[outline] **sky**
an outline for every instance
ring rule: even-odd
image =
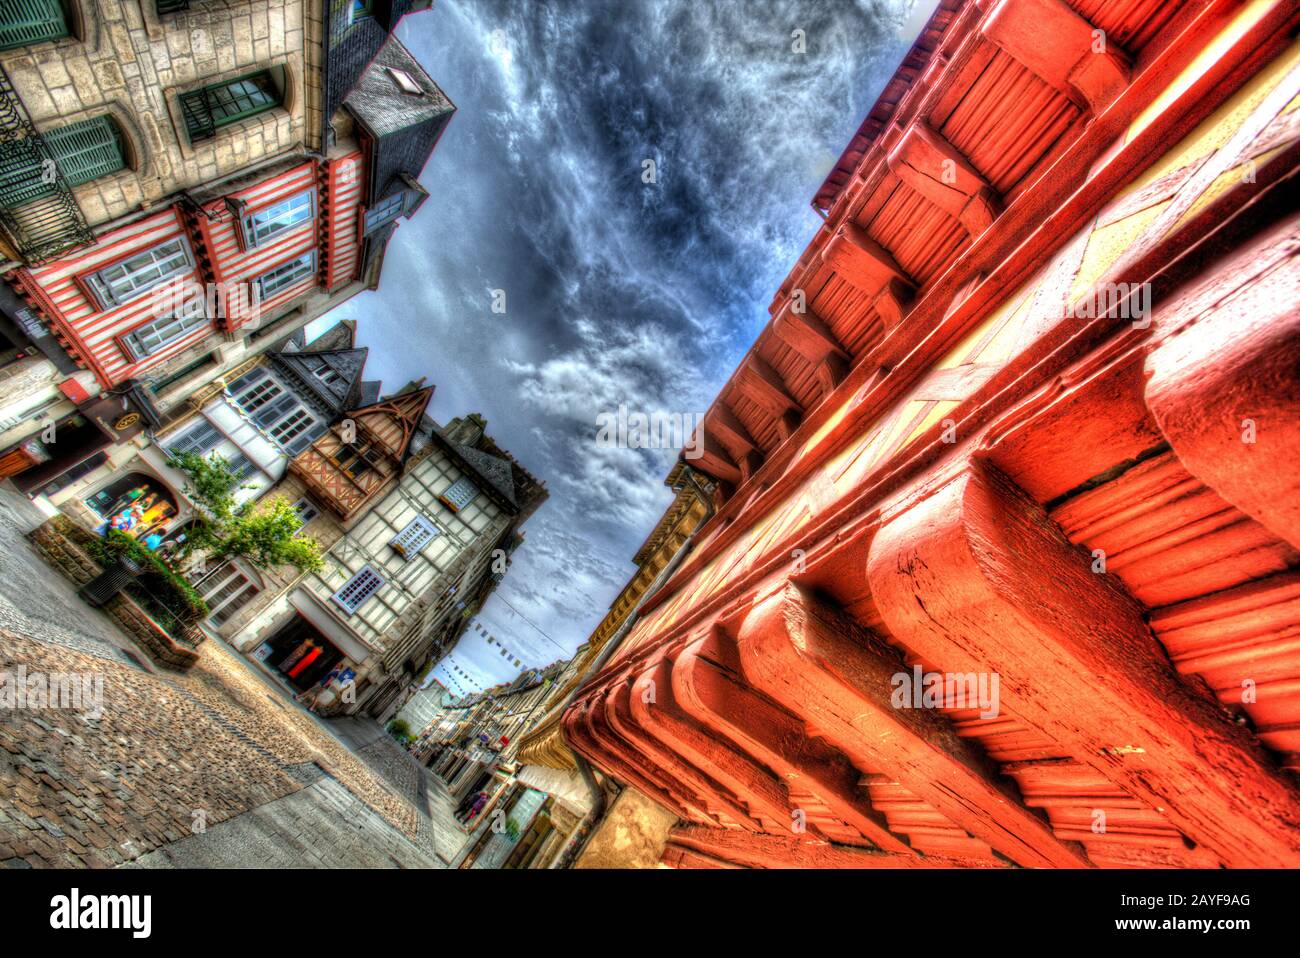
[[[599,417],[626,405],[631,412],[701,415],[765,324],[772,295],[821,223],[809,202],[936,4],[932,0],[435,0],[434,10],[405,17],[397,34],[458,108],[420,179],[431,197],[389,244],[379,291],[360,294],[317,323],[313,332],[343,318],[358,320],[358,343],[370,347],[366,376],[393,388],[422,375],[437,386],[430,412],[440,424],[475,410],[486,416],[489,434],[549,488],[550,498],[524,526],[525,540],[503,582],[475,621],[501,642],[491,646],[473,626],[433,675],[447,683],[449,663],[471,675],[458,688],[470,692],[517,676],[516,657],[527,669],[567,657],[586,640],[635,570],[632,557],[673,497],[663,483],[678,450],[613,448],[597,443]]]

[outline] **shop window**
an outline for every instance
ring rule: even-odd
[[[70,35],[66,13],[60,0],[7,0],[0,4],[0,50],[9,49],[62,38]]]
[[[165,281],[189,272],[193,268],[187,243],[179,236],[86,276],[86,282],[99,301],[100,310],[123,304]]]
[[[310,222],[314,219],[314,190],[308,190],[245,216],[241,220],[245,244],[250,248],[256,248],[280,235]]]
[[[166,524],[177,515],[177,505],[173,494],[152,477],[141,473],[131,473],[112,482],[86,499],[85,504],[105,521],[99,532],[104,532],[115,517],[121,517],[127,521],[118,523],[118,527],[140,539],[154,531],[165,532]]]
[[[349,614],[355,613],[385,584],[385,580],[367,564],[332,596],[333,600]]]
[[[418,515],[410,521],[390,544],[395,551],[405,559],[409,559],[417,554],[440,533],[434,523],[422,515]]]
[[[283,85],[280,71],[264,70],[237,79],[204,87],[179,96],[181,109],[191,141],[197,142],[213,137],[218,129],[268,111],[281,105],[283,101]]]
[[[439,498],[442,503],[454,512],[459,512],[471,503],[478,494],[479,490],[468,477],[460,477]]]

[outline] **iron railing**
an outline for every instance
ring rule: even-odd
[[[45,140],[36,129],[4,70],[0,67],[0,170],[7,181],[13,171],[36,171],[46,191],[34,197],[20,189],[0,192],[0,226],[8,235],[17,254],[29,265],[37,265],[55,258],[70,249],[94,243],[94,237],[65,177]]]

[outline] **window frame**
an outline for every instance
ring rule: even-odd
[[[441,535],[442,531],[433,520],[422,514],[416,514],[389,543],[393,550],[406,561],[410,561]]]
[[[177,99],[181,117],[191,144],[203,142],[214,138],[220,130],[283,106],[285,98],[285,79],[283,75],[277,77],[275,70],[280,68],[260,69],[221,81],[204,85],[178,94]],[[254,97],[246,91],[232,92],[232,87],[264,78],[275,93],[274,98],[254,104]],[[216,102],[223,94],[235,105],[240,97],[249,98],[249,105],[229,113],[225,113],[218,119],[218,104],[224,111],[226,104]],[[263,96],[267,92],[258,84],[253,84]],[[197,123],[191,121],[191,114],[197,114]]]
[[[254,281],[257,285],[260,301],[264,304],[276,296],[310,276],[314,276],[318,273],[317,256],[317,250],[313,248],[291,259],[281,263],[257,277]],[[268,278],[281,271],[299,264],[306,259],[309,268],[268,292],[266,285]]]
[[[377,595],[387,583],[387,579],[367,563],[350,576],[331,596],[332,600],[349,615],[354,615],[369,601]],[[361,595],[359,599],[344,599],[343,594],[363,581],[373,581],[375,584]]]
[[[193,272],[195,268],[194,255],[189,243],[183,235],[178,235],[146,248],[130,252],[107,264],[78,275],[76,279],[98,311],[105,311],[130,303],[154,288],[164,283]],[[145,285],[122,293],[117,291],[103,275],[110,270],[124,267],[131,260],[147,254],[154,254],[163,247],[178,244],[184,261],[170,272]],[[155,262],[141,269],[152,268]]]
[[[378,200],[373,208],[362,211],[362,231],[364,236],[369,236],[395,221],[405,214],[410,203],[411,193],[410,189],[405,189]],[[396,208],[390,215],[386,209],[386,205],[395,200],[398,201]],[[372,223],[371,216],[381,211],[385,212],[385,217]]]
[[[291,233],[316,220],[317,211],[316,188],[310,187],[251,212],[245,212],[239,219],[241,235],[245,249],[258,249],[273,241],[278,237]],[[267,216],[278,208],[305,198],[306,202],[307,217],[265,232],[260,232],[255,221],[260,217]]]
[[[299,517],[301,521],[300,528],[304,527],[316,518],[320,516],[321,511],[313,501],[309,497],[304,495],[294,502],[292,507]]]
[[[467,475],[461,475],[438,497],[439,501],[454,513],[458,514],[473,503],[482,492],[481,488]],[[462,502],[458,503],[456,499],[452,497],[453,492],[461,485],[468,486],[474,492]]]
[[[174,313],[145,322],[122,334],[118,338],[119,345],[133,363],[139,363],[156,356],[184,339],[197,330],[211,323],[205,312],[200,308],[187,313],[183,312]],[[142,332],[151,327],[157,327],[179,322],[177,331],[165,339],[160,340],[154,348],[147,348],[141,341],[141,336],[154,333],[152,329],[147,333]]]

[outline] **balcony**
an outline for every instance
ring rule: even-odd
[[[39,265],[71,249],[92,243],[94,237],[65,177],[46,140],[36,129],[4,71],[0,68],[0,226],[17,256],[29,265]]]

